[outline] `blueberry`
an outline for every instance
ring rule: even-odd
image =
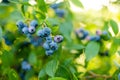
[[[16,38],[14,34],[15,33],[13,33],[9,31],[8,30],[5,34],[4,36],[3,34],[3,37],[5,41],[6,45],[10,46],[11,45],[13,44]]]
[[[48,56],[52,55],[54,51],[52,50],[48,50],[45,52],[47,56]]]
[[[82,29],[81,27],[78,31],[83,33],[84,31],[83,27]]]
[[[32,27],[32,26],[28,28],[29,33],[33,34],[34,32],[35,34],[35,27]]]
[[[34,37],[29,33],[25,35],[28,36],[26,37],[30,39]]]
[[[96,35],[101,35],[102,34],[101,30],[97,30],[96,33]]]
[[[30,22],[30,26],[34,27],[34,28],[38,26],[38,24],[37,20],[33,20]]]
[[[88,32],[86,31],[83,32],[79,34],[81,34],[80,37],[79,35],[80,39],[84,39],[88,36]]]
[[[7,36],[2,37],[4,38],[6,44],[8,45],[12,45],[14,43],[8,39]]]
[[[88,34],[88,31],[85,31],[83,32],[84,38],[88,36],[89,32]]]
[[[59,4],[52,4],[50,7],[53,9],[57,9],[59,6]]]
[[[58,35],[54,37],[54,41],[58,43],[62,42],[63,40],[63,36],[59,35]]]
[[[107,35],[109,33],[107,31],[103,31],[102,33],[103,35]]]
[[[26,61],[23,61],[21,64],[22,69],[25,70],[30,70],[31,69],[31,65]]]
[[[55,11],[56,15],[60,17],[64,17],[65,13],[65,10],[61,9],[56,9]]]
[[[29,33],[28,28],[29,27],[24,27],[22,30],[22,31],[24,34],[28,34]]]
[[[44,33],[44,37],[46,37],[50,35],[51,33],[51,29],[47,27],[44,27],[43,31]]]
[[[50,50],[50,47],[48,43],[46,41],[43,45],[43,48],[46,50]]]
[[[42,30],[38,30],[37,32],[37,36],[38,36],[43,38],[44,36],[44,31]]]
[[[46,42],[51,43],[52,42],[52,38],[53,37],[49,36],[47,37],[46,38]]]
[[[19,29],[22,30],[22,28],[26,27],[28,26],[21,21],[18,21],[16,24]]]
[[[40,37],[38,37],[38,43],[40,46],[43,45],[43,39]]]
[[[84,39],[84,34],[81,32],[77,31],[75,32],[77,37],[81,39]]]
[[[107,31],[103,31],[101,37],[101,38],[105,40],[109,40],[111,38],[109,33]]]
[[[41,45],[43,41],[42,42],[42,38],[36,37],[32,37],[31,39],[30,37],[30,41],[32,45],[36,46],[40,46]]]
[[[90,41],[94,41],[96,38],[95,36],[90,36]]]
[[[49,44],[51,49],[52,50],[54,51],[58,49],[58,46],[56,42],[53,41]]]
[[[101,37],[97,35],[95,37],[95,41],[100,41]]]
[[[90,41],[91,36],[87,36],[85,39],[89,41]]]
[[[87,30],[86,32],[83,28],[80,28],[80,29],[76,31],[76,36],[81,39],[81,40],[86,38],[89,34]]]

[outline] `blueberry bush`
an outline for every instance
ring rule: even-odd
[[[120,24],[119,26],[120,18],[120,12],[119,7],[120,1],[118,0],[113,1],[109,0],[109,5],[112,7],[106,6],[102,6],[101,10],[85,10],[84,6],[80,0],[64,0],[60,1],[58,0],[2,0],[0,4],[0,80],[120,80]],[[79,10],[78,12],[74,11],[73,4]],[[113,8],[113,11],[116,10],[116,12],[112,12],[110,8]]]

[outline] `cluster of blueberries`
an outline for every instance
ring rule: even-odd
[[[56,43],[59,43],[63,41],[63,36],[60,35],[56,35],[53,40],[51,34],[51,29],[46,26],[41,29],[38,29],[37,31],[38,22],[36,20],[32,20],[30,23],[29,27],[27,26],[29,25],[27,25],[21,21],[18,21],[17,24],[18,29],[21,33],[25,34],[30,41],[30,43],[34,45],[35,46],[44,46],[42,47],[46,50],[45,54],[46,52],[46,55],[52,55],[54,52],[55,51],[58,49],[58,44]],[[36,36],[35,34],[36,32]]]
[[[3,36],[4,39],[7,46],[8,45],[9,46],[13,44],[15,40],[15,38],[14,34],[10,31],[6,31],[6,32]]]
[[[60,3],[54,3],[56,4],[52,4],[50,7],[55,11],[56,15],[62,18],[62,16],[63,18],[65,14],[65,10],[63,9],[58,8],[60,7]]]
[[[94,36],[89,35],[89,32],[88,31],[83,29],[84,28],[81,28],[77,30],[76,29],[75,33],[78,38],[82,40],[95,41],[100,41],[101,39],[108,40],[110,39],[110,37],[107,31],[102,31],[98,30],[96,31],[96,35]]]
[[[24,60],[21,62],[21,66],[22,70],[19,74],[22,80],[25,80],[25,76],[26,72],[27,71],[31,70],[32,66],[27,62],[29,61]]]

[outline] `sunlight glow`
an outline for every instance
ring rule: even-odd
[[[103,7],[101,6],[108,6],[109,4],[109,0],[81,0],[81,1],[83,4],[85,8],[86,9],[90,9],[99,10]]]
[[[2,1],[3,0],[0,0],[0,4]]]
[[[29,4],[34,5],[36,5],[36,1],[34,0],[29,0]]]

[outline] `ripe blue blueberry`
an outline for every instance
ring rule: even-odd
[[[10,31],[6,31],[6,32],[3,36],[3,37],[7,46],[8,44],[9,46],[13,44],[16,38],[14,34],[15,33],[13,33]]]
[[[49,44],[51,49],[52,50],[54,51],[58,49],[58,46],[56,42],[53,41]]]
[[[37,36],[38,36],[43,38],[44,36],[44,31],[42,30],[38,30],[37,32]]]
[[[51,33],[51,29],[47,27],[45,27],[43,28],[44,36],[45,37],[46,37],[50,35]]]
[[[32,45],[36,46],[40,46],[41,45],[43,41],[41,37],[33,37],[29,39],[31,40],[30,41]]]
[[[88,31],[84,31],[84,33],[83,31],[84,37],[88,36],[89,32],[88,34]]]
[[[108,32],[107,31],[103,31],[101,37],[101,38],[105,40],[109,40],[111,38]]]
[[[57,9],[59,6],[59,4],[52,4],[50,7],[53,9]]]
[[[94,41],[96,38],[95,36],[90,36],[90,41]]]
[[[35,31],[35,27],[31,26],[28,28],[29,33],[33,34],[34,32],[35,34],[36,29]]]
[[[109,33],[107,31],[103,31],[102,33],[103,35],[107,35]]]
[[[24,34],[28,34],[29,33],[28,28],[29,27],[24,27],[22,30],[22,31]]]
[[[49,56],[53,54],[55,52],[52,50],[46,50],[45,52],[47,56]]]
[[[78,38],[83,39],[84,39],[84,36],[82,32],[79,32],[78,29],[75,33]]]
[[[65,10],[61,9],[56,9],[55,11],[56,15],[60,17],[64,17],[65,13]]]
[[[50,47],[48,43],[46,41],[43,45],[43,48],[46,50],[50,50]]]
[[[83,27],[82,29],[81,27],[78,31],[78,32],[82,32],[83,34],[84,30]]]
[[[26,61],[23,61],[21,64],[22,69],[25,70],[30,70],[31,69],[31,65]]]
[[[29,33],[25,35],[28,36],[26,37],[30,39],[34,37]]]
[[[12,45],[14,43],[8,39],[7,36],[3,36],[4,39],[6,44],[8,45]]]
[[[88,32],[86,31],[83,32],[79,34],[80,39],[84,39],[88,36]]]
[[[63,36],[61,35],[57,35],[54,37],[54,41],[58,43],[62,42],[63,40]]]
[[[30,22],[30,26],[34,27],[35,29],[38,25],[38,24],[37,20],[33,20]]]
[[[101,37],[98,35],[95,36],[95,41],[100,41]]]
[[[81,40],[86,38],[89,34],[88,31],[83,30],[85,29],[80,28],[79,30],[75,30],[77,31],[75,32],[77,37],[81,39]]]
[[[21,28],[25,27],[25,25],[22,21],[18,21],[16,24],[19,29],[23,29]]]
[[[47,36],[46,38],[46,42],[51,43],[52,41],[52,37],[51,36]]]

